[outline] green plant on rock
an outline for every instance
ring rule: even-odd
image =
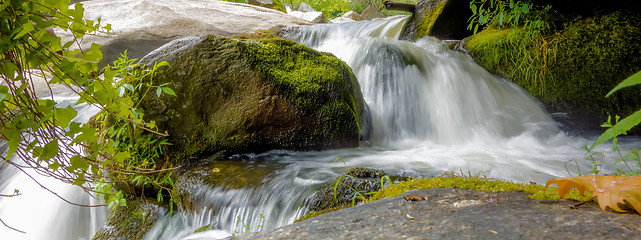
[[[119,83],[118,71],[107,67],[101,75],[97,63],[103,58],[98,44],[94,44],[88,49],[68,49],[82,37],[89,34],[110,34],[110,25],[103,26],[100,21],[84,19],[84,10],[80,2],[69,8],[70,0],[14,0],[0,2],[0,80],[0,140],[5,141],[8,147],[0,156],[8,164],[29,175],[36,174],[52,177],[61,181],[78,186],[90,193],[105,194],[106,199],[113,202],[112,206],[125,204],[123,194],[114,189],[110,173],[115,172],[125,175],[145,174],[160,171],[139,166],[130,160],[133,154],[127,149],[118,148],[114,141],[109,141],[113,136],[91,125],[72,121],[79,113],[71,106],[57,104],[52,87],[61,86],[68,88],[79,97],[75,104],[85,103],[100,108],[102,112],[117,121],[127,122],[131,128],[153,132],[153,123],[145,122],[133,104],[134,100],[116,87]],[[52,32],[53,28],[73,33],[75,38],[65,43]],[[71,203],[42,184],[38,183],[58,197]],[[34,173],[25,170],[32,169]]]
[[[614,125],[609,117],[608,121],[601,126],[607,128],[607,130],[599,136],[597,140],[589,147],[584,148],[591,157],[594,147],[607,141],[612,141],[612,150],[618,153],[619,159],[614,164],[620,163],[624,166],[617,166],[614,174],[627,176],[634,175],[640,175],[641,171],[641,160],[637,148],[634,148],[624,155],[618,144],[618,137],[622,135],[626,135],[633,127],[638,126],[641,121],[641,109],[621,120],[616,115]],[[641,72],[637,72],[637,73],[624,80],[608,93],[605,97],[609,97],[621,89],[636,85],[641,84]],[[592,173],[596,174],[598,173],[599,163],[592,158],[593,167],[594,169]]]
[[[477,34],[479,27],[484,27],[493,24],[498,24],[498,26],[502,26],[505,24],[514,27],[520,26],[520,20],[522,20],[524,15],[529,13],[532,6],[531,1],[499,0],[472,0],[470,3],[470,8],[473,14],[468,20],[469,24],[467,28]]]

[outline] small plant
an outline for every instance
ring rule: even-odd
[[[612,124],[610,116],[607,122],[601,126],[607,128],[605,132],[599,136],[597,140],[588,148],[587,145],[584,149],[589,153],[598,145],[608,141],[612,141],[612,150],[618,153],[619,159],[613,164],[617,165],[614,174],[627,176],[634,175],[640,175],[641,171],[641,160],[639,156],[638,149],[634,148],[624,155],[618,145],[618,137],[627,134],[629,130],[641,123],[641,110],[640,110],[621,120],[619,116],[615,116],[615,123]],[[637,73],[624,80],[605,96],[609,97],[620,89],[636,85],[641,83],[641,72],[637,72]],[[593,168],[598,168],[598,163],[593,161]]]
[[[234,236],[239,234],[243,234],[252,232],[251,227],[243,221],[243,219],[239,216],[235,217],[238,219],[242,226],[242,230],[241,231],[235,230],[233,234],[232,235]],[[257,231],[259,231],[263,230],[265,221],[265,218],[263,214],[259,214],[260,223],[259,224],[257,227]]]

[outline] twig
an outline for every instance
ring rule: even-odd
[[[18,232],[24,234],[26,234],[26,232],[12,227],[8,225],[0,218],[0,222],[6,227],[10,229]]]
[[[594,196],[588,200],[584,201],[574,205],[572,205],[568,206],[572,209],[575,209],[579,207],[580,206],[593,201],[596,197],[597,196]]]

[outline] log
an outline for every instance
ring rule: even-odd
[[[393,2],[389,0],[384,0],[383,3],[386,9],[391,10],[404,11],[408,12],[413,13],[415,8],[416,8],[416,5],[411,3],[397,2]]]

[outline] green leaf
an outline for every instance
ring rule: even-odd
[[[175,92],[170,88],[168,87],[161,87],[162,91],[172,96],[176,96]]]
[[[156,93],[157,97],[160,97],[162,93],[162,89],[159,87],[158,89],[157,87]]]
[[[19,33],[14,36],[14,39],[17,39],[34,30],[35,28],[33,22],[30,21],[26,23],[23,23],[23,29]]]
[[[641,83],[641,71],[640,71],[629,77],[620,83],[605,96],[608,97],[617,91],[623,88],[639,84]]]
[[[74,169],[80,169],[84,171],[85,171],[88,169],[89,165],[85,159],[83,157],[76,155],[77,156],[73,156],[70,160],[71,168]]]
[[[521,8],[521,11],[524,13],[528,13],[529,11],[529,6],[528,4],[524,4]]]
[[[59,149],[58,148],[58,140],[56,139],[57,140],[53,140],[46,144],[45,145],[42,150],[42,152],[39,156],[39,160],[48,160],[54,157],[58,154]]]
[[[641,123],[641,110],[640,110],[622,120],[618,122],[612,127],[608,129],[602,134],[599,137],[592,145],[591,148],[593,148],[598,145],[604,142],[614,138],[619,135],[624,134],[629,130],[640,123]]]
[[[66,107],[68,108],[55,108],[54,113],[55,111],[55,116],[56,122],[55,120],[56,125],[66,129],[69,125],[72,119],[76,117],[77,113],[77,111],[70,106]]]

